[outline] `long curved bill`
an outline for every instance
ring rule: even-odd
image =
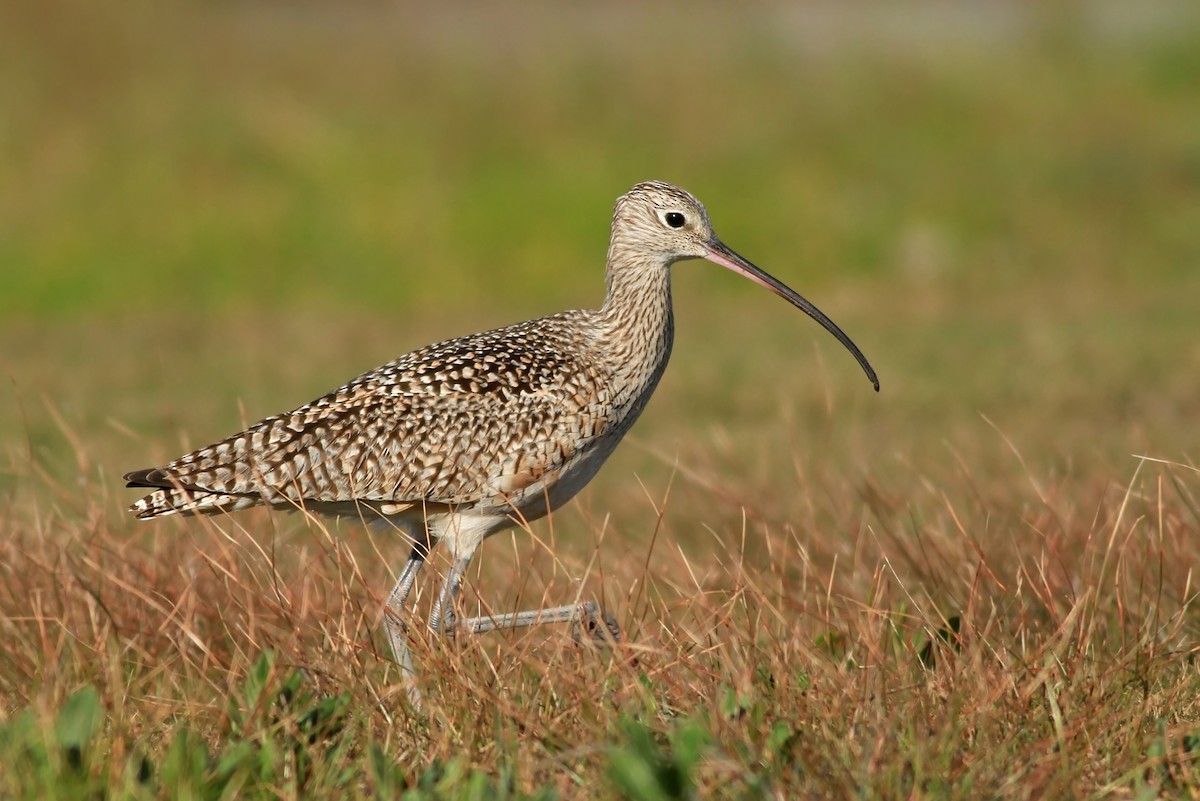
[[[865,356],[849,337],[831,320],[813,304],[777,279],[770,275],[739,255],[719,240],[713,238],[707,245],[706,259],[745,277],[770,290],[810,316],[819,323],[845,346],[856,358],[877,392],[881,389],[876,373]]]

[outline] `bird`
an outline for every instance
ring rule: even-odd
[[[408,678],[414,676],[404,611],[418,574],[434,547],[445,545],[451,557],[427,625],[441,635],[567,621],[585,625],[596,637],[621,637],[615,619],[592,602],[458,620],[453,607],[466,570],[482,541],[497,533],[542,518],[569,501],[590,481],[642,413],[665,371],[674,343],[671,266],[683,260],[706,259],[771,291],[814,319],[851,352],[878,393],[876,371],[853,341],[811,302],[725,245],[716,235],[705,207],[690,193],[667,182],[639,182],[615,202],[607,258],[605,299],[600,308],[572,310],[433,344],[403,355],[292,411],[270,416],[227,438],[158,467],[126,473],[127,486],[151,490],[129,508],[138,519],[228,513],[263,505],[315,514],[348,517],[393,526],[404,534],[411,550],[387,599],[382,622],[393,656]]]

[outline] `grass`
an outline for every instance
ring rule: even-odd
[[[679,15],[595,11],[489,12],[464,20],[408,9],[132,7],[97,21],[84,6],[0,11],[0,89],[10,110],[0,127],[0,360],[8,383],[0,410],[0,797],[885,798],[1195,797],[1200,719],[1192,568],[1199,554],[1196,297],[1200,297],[1200,54],[1195,14],[1184,4],[1128,15],[1115,6],[1003,12],[991,20],[916,4],[906,14],[760,5],[735,18],[705,7]],[[783,304],[704,265],[678,265],[675,360],[642,423],[578,500],[528,531],[489,540],[467,586],[465,605],[502,610],[594,596],[619,618],[626,640],[612,651],[584,650],[559,628],[442,641],[413,630],[427,708],[412,711],[377,626],[383,599],[405,550],[385,534],[256,511],[225,519],[132,523],[119,474],[176,456],[430,340],[599,299],[606,220],[614,195],[647,176],[679,181],[704,199],[726,241],[812,298],[854,337],[879,370],[884,392],[875,397],[845,352]]]

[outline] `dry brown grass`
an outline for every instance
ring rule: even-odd
[[[664,737],[692,726],[705,732],[704,758],[689,771],[701,797],[828,795],[998,797],[1137,795],[1139,788],[1196,792],[1192,768],[1197,709],[1192,571],[1198,548],[1194,466],[1136,461],[1121,481],[1030,467],[1011,450],[1004,475],[979,476],[962,454],[946,475],[866,470],[852,481],[797,452],[794,480],[775,478],[786,498],[757,505],[714,457],[676,465],[648,455],[643,500],[603,513],[609,497],[591,497],[545,524],[488,542],[464,603],[501,611],[583,596],[601,598],[620,621],[626,639],[610,652],[579,647],[561,627],[442,640],[415,629],[412,641],[426,698],[422,712],[412,710],[377,629],[383,594],[403,549],[390,533],[259,511],[233,517],[132,527],[114,510],[110,480],[61,482],[25,454],[3,519],[0,684],[6,715],[29,705],[49,716],[83,683],[98,686],[109,721],[105,735],[114,765],[134,751],[155,753],[183,725],[219,743],[229,739],[229,709],[254,662],[268,648],[277,654],[280,673],[299,668],[315,694],[350,694],[359,760],[374,740],[412,776],[439,759],[493,772],[502,763],[515,769],[519,787],[555,786],[562,797],[608,793],[609,766],[632,719]],[[1012,444],[981,420],[976,434],[1001,450]]]

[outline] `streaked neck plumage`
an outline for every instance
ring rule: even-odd
[[[670,281],[671,266],[657,253],[648,253],[623,237],[615,225],[609,251],[606,278],[607,292],[604,304],[597,314],[599,333],[606,360],[616,372],[641,394],[653,391],[666,367],[672,349],[674,328]]]

